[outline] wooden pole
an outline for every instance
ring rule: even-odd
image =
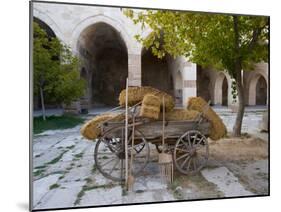
[[[127,187],[128,181],[128,77],[126,80],[126,93],[125,110],[125,184]]]
[[[164,149],[165,141],[163,140],[165,140],[164,136],[166,135],[164,134],[165,128],[165,100],[163,95],[162,100],[162,104],[163,112],[162,110],[163,115],[162,130],[162,153],[164,153]]]

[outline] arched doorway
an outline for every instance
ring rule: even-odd
[[[223,81],[222,88],[222,104],[223,106],[227,106],[228,104],[228,84],[227,79],[225,76]]]
[[[89,69],[89,74],[88,74],[91,87],[89,94],[90,96],[92,106],[102,105],[103,106],[114,106],[118,104],[118,97],[121,90],[125,88],[126,79],[128,75],[128,56],[126,44],[118,31],[112,26],[106,23],[101,22],[89,26],[82,31],[78,40],[78,50],[83,62]]]
[[[173,84],[172,75],[170,72],[169,67],[168,60],[167,56],[161,59],[160,59],[153,55],[153,54],[150,49],[145,49],[145,47],[142,51],[141,68],[141,74],[142,86],[151,86],[168,93],[173,94]]]
[[[214,87],[214,91],[213,89],[214,95],[214,104],[218,105],[227,106],[228,106],[228,94],[229,92],[228,79],[225,73],[224,72],[220,72],[215,78],[214,83],[215,81]]]
[[[47,33],[48,37],[53,38],[51,37],[56,37],[56,36],[54,32],[48,24],[47,24],[43,21],[38,18],[34,17],[33,16],[33,21],[39,25],[40,27],[41,28]]]
[[[267,105],[267,94],[268,90],[266,77],[259,73],[256,73],[250,78],[248,86],[249,90],[248,91],[248,105]]]
[[[257,81],[256,88],[256,105],[266,105],[267,103],[267,85],[266,81],[263,76],[260,76]]]
[[[199,65],[197,65],[197,82],[196,80],[197,88],[197,96],[202,97],[205,101],[209,102],[207,101],[211,100],[211,96],[210,81],[210,77],[208,71],[204,69]]]

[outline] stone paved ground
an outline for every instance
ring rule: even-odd
[[[96,169],[94,165],[94,153],[95,143],[87,141],[80,136],[79,132],[80,126],[70,129],[54,131],[46,131],[38,135],[34,136],[33,147],[33,165],[34,181],[33,186],[34,196],[33,201],[34,209],[103,205],[129,203],[145,202],[166,201],[188,199],[209,198],[239,196],[257,195],[268,194],[268,167],[267,159],[236,161],[221,161],[211,157],[208,166],[195,176],[191,176],[187,177],[175,172],[175,180],[169,187],[161,182],[159,174],[157,160],[157,155],[153,154],[148,165],[145,169],[148,174],[136,178],[133,192],[124,193],[122,187],[117,183],[107,179],[100,174]],[[262,112],[249,112],[245,115],[243,131],[256,134],[260,137],[267,138],[267,134],[258,133],[258,124],[262,116]],[[230,131],[234,122],[234,114],[226,111],[219,113]]]

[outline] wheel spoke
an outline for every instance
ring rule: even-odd
[[[184,149],[181,149],[176,147],[175,150],[187,153],[189,153],[189,151]]]
[[[177,158],[176,161],[177,161],[189,155],[189,153],[187,153]]]
[[[192,156],[188,156],[181,165],[181,168],[183,168],[186,163],[191,157]]]
[[[203,140],[204,142],[204,137],[201,137],[201,138],[195,147],[201,146],[200,145]]]
[[[120,159],[118,159],[109,173],[110,175],[119,163]]]
[[[180,140],[182,144],[187,148],[185,149],[190,149],[190,147],[191,146],[187,145],[187,143],[182,140],[182,137]]]
[[[192,145],[193,147],[196,143],[197,138],[198,134],[196,132],[195,137],[193,140]]]
[[[187,137],[188,139],[188,144],[190,148],[191,146],[191,144],[190,135],[189,132]]]
[[[98,154],[103,155],[114,155],[114,153],[110,152],[98,152]]]
[[[192,157],[189,161],[188,159],[187,171],[189,171],[189,168],[191,163]]]
[[[197,168],[196,163],[196,158],[193,158],[193,161],[192,159],[193,163],[194,171],[196,171],[196,166]]]
[[[111,159],[105,163],[100,166],[104,166],[108,164],[112,161],[116,159],[114,158]]]

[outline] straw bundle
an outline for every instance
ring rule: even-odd
[[[107,113],[109,114],[105,114],[99,115],[88,121],[84,124],[80,130],[80,133],[87,139],[92,140],[98,138],[101,134],[100,124],[101,124],[106,121],[119,121],[124,120],[124,115],[119,114]]]
[[[168,121],[179,121],[190,120],[194,120],[199,116],[199,112],[195,110],[181,109],[175,109],[171,111],[166,113],[165,118]],[[162,115],[159,116],[162,117]]]
[[[210,128],[211,133],[210,134],[210,138],[213,140],[217,140],[225,136],[227,132],[226,128],[220,117],[219,117],[211,107],[209,107],[207,103],[203,98],[199,97],[190,97],[188,101],[187,108],[191,110],[196,110],[200,112],[203,112],[203,115],[210,121],[211,125],[211,130]]]
[[[154,119],[158,119],[159,118],[160,108],[161,103],[160,98],[152,94],[146,94],[143,99],[140,111],[140,116]]]
[[[166,93],[157,89],[148,86],[144,86],[142,87],[129,87],[128,92],[128,105],[131,106],[132,106],[142,101],[145,95],[148,94],[153,94],[161,99],[162,99],[163,95],[165,98],[165,107],[166,111],[171,111],[174,107],[174,101],[173,97]],[[119,102],[120,106],[125,106],[125,101],[126,89],[122,90],[119,96]],[[163,105],[161,102],[161,106]]]

